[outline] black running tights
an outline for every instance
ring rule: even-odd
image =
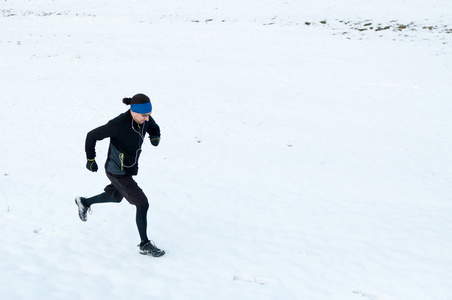
[[[139,203],[133,203],[136,207],[136,223],[140,237],[142,242],[148,241],[147,230],[147,213],[149,208],[149,204],[147,201],[143,201]],[[104,203],[118,203],[122,201],[123,197],[117,190],[112,191],[110,189],[108,192],[104,192],[98,195],[94,196],[90,198],[87,198],[83,200],[85,206],[89,207],[93,204]]]

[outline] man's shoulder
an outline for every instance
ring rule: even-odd
[[[152,116],[149,116],[149,122],[147,122],[151,125],[155,125],[153,126],[157,125],[157,124],[155,120]]]
[[[116,117],[110,120],[109,123],[114,124],[119,124],[126,121],[130,120],[130,115],[129,111],[125,111],[127,112],[122,113]]]

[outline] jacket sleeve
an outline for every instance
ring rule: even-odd
[[[160,129],[158,125],[157,125],[155,121],[151,116],[149,120],[149,125],[147,129],[147,133],[149,134],[149,138],[153,146],[158,146],[158,145],[160,141]]]
[[[87,159],[94,159],[96,155],[95,148],[97,140],[98,141],[102,140],[107,137],[111,137],[114,130],[113,126],[111,122],[108,123],[95,129],[94,129],[89,132],[88,133],[86,137],[85,146],[85,150]]]
[[[155,136],[160,137],[160,129],[158,125],[156,124],[155,120],[151,117],[150,116],[149,123],[149,127],[147,128],[147,132],[149,135],[150,136]]]

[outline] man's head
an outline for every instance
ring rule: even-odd
[[[137,94],[131,98],[124,98],[123,101],[126,105],[131,105],[131,113],[134,120],[139,124],[143,124],[144,122],[149,120],[149,117],[152,111],[152,106],[149,97],[143,94]]]

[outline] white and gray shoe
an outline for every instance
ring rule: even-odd
[[[159,257],[164,255],[165,253],[165,251],[160,249],[156,247],[154,242],[152,241],[148,241],[148,242],[141,246],[142,245],[138,245],[140,248],[140,254],[147,255],[155,257]]]
[[[88,221],[87,220],[87,214],[88,212],[91,213],[91,209],[83,204],[83,200],[86,198],[80,197],[76,197],[75,200],[75,202],[78,207],[78,212],[80,219],[84,222]]]

